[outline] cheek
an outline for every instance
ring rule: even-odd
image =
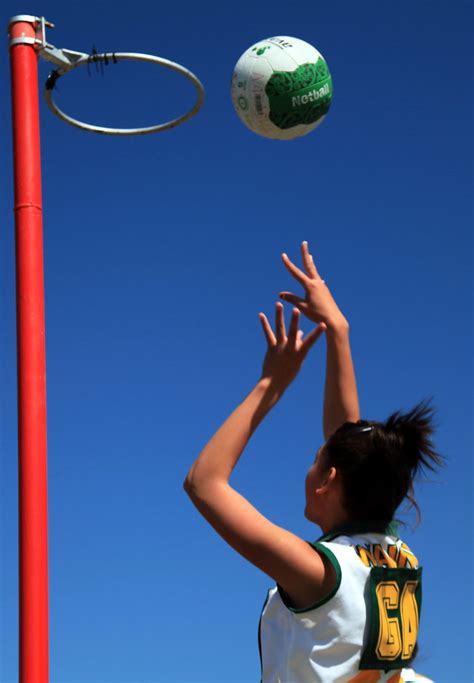
[[[308,471],[307,476],[306,474],[305,486],[306,492],[307,494],[313,491],[316,477],[316,464],[313,464]]]

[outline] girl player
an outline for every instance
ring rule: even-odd
[[[317,271],[306,242],[302,242],[303,271],[283,253],[282,258],[287,269],[305,289],[305,299],[284,291],[279,297],[295,306],[287,335],[282,304],[277,302],[275,333],[263,312],[259,316],[268,345],[261,376],[253,389],[209,441],[190,470],[183,486],[194,504],[211,525],[236,551],[275,580],[276,586],[269,591],[260,620],[259,639],[263,683],[399,683],[425,680],[410,668],[415,657],[420,613],[422,571],[415,556],[399,537],[393,516],[405,497],[416,507],[413,495],[413,479],[423,466],[432,469],[442,461],[432,446],[432,409],[422,403],[406,414],[394,413],[384,422],[361,420],[349,340],[349,325]],[[323,420],[324,442],[306,476],[306,517],[320,527],[324,536],[312,544],[269,521],[229,484],[230,476],[253,432],[296,377],[309,350],[324,332],[327,340],[327,361]],[[305,338],[298,328],[300,312],[318,325]]]

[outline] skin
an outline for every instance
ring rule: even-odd
[[[357,392],[349,342],[349,326],[326,285],[319,275],[306,242],[302,242],[301,251],[304,270],[299,269],[284,253],[281,258],[288,271],[304,288],[306,297],[302,298],[290,292],[281,292],[279,297],[295,305],[287,334],[282,303],[276,302],[275,332],[264,313],[259,314],[267,345],[261,375],[255,386],[212,437],[190,469],[184,483],[185,490],[196,507],[213,527],[236,551],[282,586],[295,607],[305,607],[324,597],[334,585],[335,575],[331,564],[304,540],[267,519],[229,484],[231,474],[254,431],[297,376],[309,351],[322,335],[326,333],[327,353],[323,431],[326,438],[345,421],[360,419]],[[349,521],[342,502],[342,484],[336,468],[326,466],[323,446],[306,476],[306,517],[320,526],[324,533]],[[307,337],[298,329],[301,312],[317,324]]]

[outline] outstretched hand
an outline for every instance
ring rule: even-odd
[[[302,258],[305,272],[292,263],[287,254],[282,254],[282,259],[285,266],[306,291],[304,299],[290,292],[280,292],[279,297],[297,307],[307,317],[311,320],[318,323],[325,323],[328,327],[345,320],[343,315],[336,303],[324,281],[319,275],[309,250],[307,242],[303,242],[301,248]]]
[[[297,308],[293,309],[288,335],[286,334],[283,303],[277,302],[276,307],[276,317],[275,334],[264,312],[259,314],[265,336],[268,343],[268,348],[264,360],[261,378],[270,378],[278,387],[286,388],[296,377],[310,349],[327,327],[324,323],[317,326],[303,339],[304,333],[299,328],[300,312]]]

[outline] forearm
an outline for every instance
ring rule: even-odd
[[[333,324],[328,324],[326,333],[327,345],[326,377],[325,386],[323,424],[325,440],[342,424],[347,421],[355,422],[360,418],[359,405],[356,381],[349,340],[349,326],[345,319]]]
[[[261,379],[247,396],[222,425],[207,444],[189,471],[184,485],[186,490],[196,491],[205,487],[208,482],[227,482],[234,468],[253,433],[266,415],[282,396],[284,392],[284,388],[277,388],[269,379]]]

